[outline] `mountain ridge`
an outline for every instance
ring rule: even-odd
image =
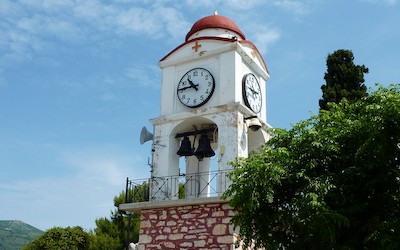
[[[17,220],[0,220],[0,250],[18,250],[36,238],[44,233],[44,232],[24,222]]]

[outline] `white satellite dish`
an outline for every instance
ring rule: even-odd
[[[144,144],[146,142],[150,140],[153,140],[153,135],[152,133],[148,131],[146,127],[143,127],[141,131],[140,138],[140,144]]]

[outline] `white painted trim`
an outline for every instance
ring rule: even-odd
[[[192,55],[172,60],[159,61],[160,68],[163,68],[171,66],[177,66],[201,58],[205,58],[212,57],[216,55],[219,55],[225,52],[232,51],[234,50],[239,53],[245,62],[249,64],[252,69],[263,78],[267,81],[270,77],[266,70],[259,65],[253,60],[251,55],[246,52],[243,46],[238,42],[233,42],[211,50],[204,50]]]
[[[222,200],[220,197],[210,197],[206,198],[184,199],[171,200],[163,201],[150,201],[146,202],[130,203],[120,204],[119,206],[119,210],[128,212],[132,213],[136,213],[140,214],[141,210],[150,209],[157,209],[162,208],[182,206],[195,205],[205,204],[218,203],[228,203],[229,201]]]
[[[244,61],[249,64],[252,69],[263,78],[266,80],[267,80],[270,78],[267,72],[254,61],[251,56],[245,50],[243,46],[239,42],[237,48],[236,46],[236,51],[240,54]]]
[[[237,42],[232,42],[234,43],[229,43],[215,49],[209,50],[204,50],[192,55],[172,60],[173,59],[169,60],[160,61],[159,64],[160,68],[164,68],[170,66],[177,66],[181,64],[184,64],[190,61],[196,60],[200,58],[205,58],[210,57],[221,54],[221,53],[234,50],[236,49],[239,43]]]

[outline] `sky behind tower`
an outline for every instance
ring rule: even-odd
[[[327,54],[339,49],[353,50],[356,64],[366,64],[370,73],[365,76],[367,86],[373,88],[376,81],[386,86],[391,83],[399,83],[400,27],[400,3],[396,0],[337,0],[333,1],[315,0],[188,0],[184,1],[144,0],[84,0],[0,0],[0,219],[18,219],[44,230],[56,226],[81,226],[86,229],[95,228],[95,218],[109,216],[113,206],[113,197],[124,189],[126,177],[135,179],[149,177],[150,142],[140,146],[139,137],[141,128],[146,125],[151,132],[149,120],[159,116],[161,73],[158,64],[159,60],[183,42],[192,25],[202,17],[213,14],[216,7],[219,14],[229,17],[238,25],[247,38],[255,44],[263,55],[271,76],[267,83],[267,120],[274,127],[287,128],[317,112],[326,65]]]

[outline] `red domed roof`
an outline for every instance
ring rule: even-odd
[[[193,25],[191,29],[186,36],[186,41],[188,41],[189,37],[195,33],[201,30],[212,28],[221,28],[230,30],[238,34],[239,34],[242,39],[245,39],[245,35],[244,35],[236,24],[230,19],[224,16],[218,15],[211,15],[203,18],[199,20]]]

